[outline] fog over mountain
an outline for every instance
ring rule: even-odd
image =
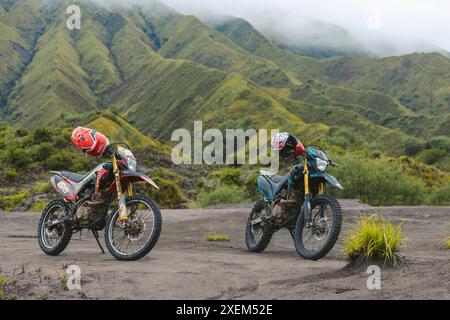
[[[267,35],[282,36],[286,44],[293,45],[308,46],[355,47],[382,56],[403,54],[414,52],[425,52],[445,50],[450,52],[450,38],[446,35],[450,27],[450,2],[442,0],[320,0],[313,1],[301,0],[207,0],[160,0],[164,3],[182,13],[196,15],[206,20],[217,19],[223,16],[236,16],[246,19]],[[132,0],[136,2],[145,3],[149,0]]]

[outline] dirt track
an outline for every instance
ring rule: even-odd
[[[131,299],[331,299],[450,299],[450,250],[444,248],[444,238],[450,231],[450,207],[393,207],[371,208],[355,201],[341,201],[344,212],[344,224],[339,242],[328,256],[317,262],[305,261],[297,256],[289,232],[280,231],[263,254],[253,254],[246,251],[243,231],[249,208],[190,210],[163,210],[163,230],[159,241],[151,253],[144,259],[134,262],[118,262],[109,253],[102,255],[94,240],[84,232],[80,241],[75,234],[65,252],[57,257],[46,256],[39,249],[36,237],[36,227],[39,214],[27,213],[0,213],[0,273],[12,284],[6,291],[6,298],[43,299],[73,298],[96,299],[120,298]],[[409,239],[409,245],[402,253],[407,257],[407,264],[394,270],[382,267],[382,290],[368,290],[366,284],[368,275],[365,271],[346,268],[345,258],[342,253],[342,240],[351,223],[360,212],[371,212],[375,211],[396,222],[405,220],[404,228]],[[82,271],[81,290],[63,290],[60,275],[64,265],[78,264]],[[203,239],[209,233],[226,233],[232,239],[228,242],[208,242]]]

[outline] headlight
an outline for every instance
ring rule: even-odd
[[[120,154],[127,163],[128,168],[133,171],[135,171],[137,168],[137,163],[135,158],[133,154],[130,150],[120,146],[118,148],[119,155]]]
[[[129,157],[125,158],[127,159],[127,163],[130,170],[135,171],[136,171],[137,167],[137,163],[136,159]]]
[[[328,161],[323,160],[319,158],[316,158],[316,163],[319,170],[323,172],[326,171],[328,165]]]

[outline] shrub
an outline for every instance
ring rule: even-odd
[[[445,150],[448,152],[450,152],[450,138],[446,136],[439,136],[432,138],[427,145],[431,148],[435,148]]]
[[[437,162],[442,158],[446,156],[446,154],[445,150],[433,148],[433,149],[424,150],[419,156],[419,160],[429,165],[431,165]]]
[[[250,176],[246,179],[244,184],[247,198],[248,198],[252,200],[256,200],[260,198],[262,196],[261,195],[258,190],[258,183],[257,181],[258,175],[256,174]]]
[[[331,138],[330,140],[332,143],[345,148],[353,148],[360,145],[364,144],[364,139],[353,130],[348,128],[342,127],[332,127],[327,135]]]
[[[17,137],[24,137],[28,135],[29,133],[28,129],[24,128],[18,128],[20,129],[16,129],[15,133]]]
[[[209,234],[205,236],[205,240],[208,241],[230,241],[230,237],[226,234]]]
[[[404,144],[405,154],[409,156],[411,156],[415,155],[421,151],[423,150],[423,145],[418,139],[410,137],[410,138],[405,139],[403,143]]]
[[[184,195],[178,185],[171,181],[161,178],[155,178],[154,180],[160,189],[158,190],[152,188],[148,192],[149,196],[158,203],[159,206],[163,208],[180,208],[182,204],[187,201],[186,197]]]
[[[430,198],[430,202],[431,204],[440,205],[450,205],[450,183],[447,183],[441,187],[431,194]]]
[[[240,186],[242,184],[241,179],[241,177],[242,171],[236,168],[232,169],[228,168],[223,170],[215,172],[215,174],[219,179],[221,184],[230,185]]]
[[[46,169],[55,170],[60,170],[62,169],[67,170],[72,167],[73,163],[73,158],[70,154],[66,152],[61,150],[60,152],[50,155],[44,162],[44,166]]]
[[[45,181],[43,182],[37,182],[34,187],[33,189],[38,193],[46,193],[52,190],[52,186],[50,182]]]
[[[11,195],[2,195],[0,198],[0,208],[4,210],[5,211],[12,211],[21,201],[29,196],[29,193],[26,191],[17,194]]]
[[[424,203],[425,199],[425,184],[417,177],[410,176],[403,172],[395,163],[382,159],[354,158],[356,157],[343,156],[335,160],[341,165],[333,171],[345,189],[343,191],[339,191],[329,188],[330,192],[335,193],[337,197],[350,198],[358,198],[367,203],[374,205],[390,205],[401,204],[414,205]]]
[[[390,222],[376,214],[369,216],[364,215],[359,218],[357,223],[344,241],[344,252],[349,258],[351,262],[358,262],[382,261],[386,263],[395,265],[398,259],[400,259],[399,250],[405,241],[402,234],[401,224],[395,226]]]
[[[34,212],[42,212],[44,209],[48,204],[48,202],[46,201],[38,201],[40,202],[35,202],[29,210],[29,211]]]
[[[6,179],[8,182],[12,182],[17,178],[18,174],[16,170],[14,169],[6,169],[4,173],[4,175]]]
[[[17,168],[24,168],[31,164],[32,160],[31,156],[29,155],[25,149],[18,147],[12,146],[8,148],[7,148],[3,154],[3,159],[6,164],[14,166]]]
[[[206,207],[214,205],[223,204],[241,203],[246,200],[246,196],[244,191],[240,188],[236,186],[222,185],[210,192],[206,192],[204,191],[199,193],[197,200],[201,207]]]
[[[39,128],[33,131],[33,139],[35,144],[38,144],[46,142],[51,142],[53,135],[53,134],[50,129],[46,128]]]
[[[51,154],[55,152],[54,148],[50,143],[46,142],[38,145],[34,145],[34,146],[30,148],[30,154],[33,160],[36,161],[42,161],[48,158]]]

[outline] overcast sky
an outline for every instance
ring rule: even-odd
[[[276,29],[283,32],[288,36],[294,36],[302,31],[302,20],[310,18],[339,25],[345,28],[359,41],[372,50],[381,46],[380,42],[388,41],[391,45],[395,44],[399,53],[405,53],[409,51],[420,51],[420,47],[427,49],[427,45],[435,45],[450,52],[450,1],[446,0],[289,0],[160,0],[180,12],[187,14],[194,14],[204,17],[215,15],[230,15],[245,18],[257,26],[265,23],[268,18],[272,21],[279,24]]]

